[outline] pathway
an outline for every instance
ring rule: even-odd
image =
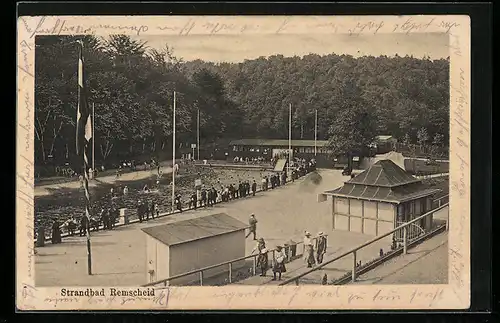
[[[266,239],[269,249],[290,239],[301,239],[304,229],[314,234],[321,230],[331,236],[331,203],[317,203],[317,194],[329,189],[336,188],[350,177],[342,176],[340,170],[321,170],[322,181],[317,186],[305,178],[275,190],[271,190],[246,199],[216,205],[215,207],[168,216],[145,223],[138,223],[120,227],[111,232],[107,231],[92,234],[93,276],[87,275],[86,238],[82,237],[65,238],[62,244],[55,245],[49,244],[42,248],[37,248],[35,271],[36,286],[96,286],[100,285],[133,286],[147,283],[146,264],[146,242],[145,235],[140,229],[146,227],[220,212],[224,212],[246,223],[250,213],[254,213],[259,221],[257,233]],[[358,245],[360,240],[368,240],[369,237],[358,238],[359,234],[346,232],[338,233],[338,247]],[[248,238],[246,246],[246,254],[250,253],[256,243]]]

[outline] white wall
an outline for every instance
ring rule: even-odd
[[[375,236],[385,233],[393,229],[394,227],[395,205],[388,203],[379,202],[333,197],[333,229],[337,230],[357,232]]]
[[[377,217],[377,204],[376,202],[368,201],[363,201],[364,207],[364,217],[367,218],[376,219]]]
[[[362,211],[363,213],[362,206],[362,201],[360,200],[354,199],[350,199],[350,213],[348,214],[360,217],[362,217]]]
[[[172,276],[231,260],[245,256],[245,231],[241,230],[232,233],[221,235],[173,246],[170,247],[170,276]],[[221,266],[208,271],[204,272],[205,279],[220,273],[228,271],[228,266]],[[171,285],[182,285],[198,279],[199,275],[177,279],[171,282]],[[243,262],[233,265],[234,269],[241,267]]]
[[[151,282],[161,280],[169,277],[169,247],[161,242],[150,236],[146,234],[146,247],[147,251],[146,264],[146,276],[147,282]],[[149,270],[155,270],[152,276],[150,275]]]
[[[394,217],[395,213],[394,209],[395,209],[394,205],[389,203],[385,203],[379,202],[378,205],[378,218],[381,220],[389,221],[390,222],[394,222]]]
[[[334,197],[335,208],[335,213],[348,214],[349,214],[349,202],[347,198]]]

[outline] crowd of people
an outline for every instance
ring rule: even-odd
[[[181,195],[176,195],[174,203],[176,208],[179,212],[183,212],[187,206],[188,209],[196,209],[200,207],[211,207],[218,203],[231,201],[251,196],[255,196],[258,190],[265,191],[286,185],[287,179],[287,170],[280,172],[276,172],[262,177],[260,185],[254,180],[240,180],[237,184],[222,185],[218,180],[216,185],[208,187],[204,185],[199,186],[191,195],[188,201],[183,201]],[[87,230],[97,231],[101,228],[104,230],[112,230],[118,221],[120,216],[119,211],[113,201],[117,197],[112,187],[110,193],[110,198],[103,198],[108,203],[101,203],[95,206],[89,221],[85,213],[79,216],[73,216],[62,224],[56,220],[52,226],[52,239],[53,243],[60,243],[62,231],[71,236],[76,234],[79,229],[79,236],[86,236]],[[160,209],[158,204],[146,197],[138,200],[136,205],[137,209],[137,216],[140,222],[147,221],[159,216]],[[290,179],[293,181],[315,169],[315,164],[314,159],[308,162],[296,158],[293,160]],[[145,169],[156,167],[159,169],[159,164],[153,161],[144,165]],[[131,162],[124,162],[124,167],[136,167],[135,163]],[[123,196],[129,195],[129,188],[124,185],[123,192]],[[146,193],[151,192],[150,188],[146,185],[142,191]],[[120,176],[121,171],[117,170],[117,176]],[[161,176],[161,171],[159,170],[158,176]],[[218,190],[217,185],[220,185]]]
[[[257,266],[261,271],[260,276],[265,277],[268,270],[271,268],[273,273],[273,280],[281,280],[282,273],[286,272],[286,262],[292,258],[291,246],[287,245],[284,247],[280,245],[276,246],[271,266],[269,266],[269,257],[264,238],[256,239],[257,229],[257,221],[255,214],[251,214],[249,220],[249,230],[246,236],[247,238],[251,235],[253,235],[253,240],[257,241],[256,246],[252,249],[251,256],[257,252]],[[307,232],[304,233],[303,248],[304,246],[303,258],[308,268],[311,268],[317,264],[321,264],[327,249],[327,239],[323,232],[319,232],[316,238],[311,238],[311,233]]]

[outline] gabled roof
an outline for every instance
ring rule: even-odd
[[[373,164],[370,168],[359,174],[347,182],[345,184],[355,184],[382,187],[394,187],[420,182],[420,180],[414,177],[395,164],[392,160],[381,160]]]
[[[240,139],[238,140],[234,140],[229,143],[230,145],[253,146],[283,146],[288,147],[289,143],[290,142],[286,139]],[[314,140],[292,140],[290,144],[294,147],[314,147]],[[316,144],[319,148],[327,145],[329,141],[323,140],[316,140]]]
[[[200,217],[192,219],[175,222],[152,227],[143,228],[142,231],[165,244],[170,246],[224,234],[246,229],[248,225],[224,213],[220,213],[207,216]]]

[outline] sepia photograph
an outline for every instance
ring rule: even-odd
[[[452,178],[450,143],[456,141],[451,133],[450,105],[458,100],[451,97],[452,43],[450,32],[425,31],[423,22],[414,33],[377,30],[385,23],[370,23],[361,29],[358,22],[345,33],[306,32],[236,33],[212,32],[222,25],[207,22],[199,27],[209,31],[187,34],[182,24],[178,33],[112,31],[50,34],[34,22],[40,33],[20,47],[32,51],[32,185],[31,286],[24,285],[24,295],[40,288],[57,289],[54,306],[67,302],[64,298],[156,297],[171,288],[211,287],[246,288],[250,286],[266,287],[323,288],[409,285],[417,286],[448,285],[456,272],[450,262],[449,230],[459,218],[450,213]],[[444,294],[442,288],[418,293],[416,288],[412,298],[425,297],[437,302]],[[387,301],[395,295],[378,292],[372,297]]]

